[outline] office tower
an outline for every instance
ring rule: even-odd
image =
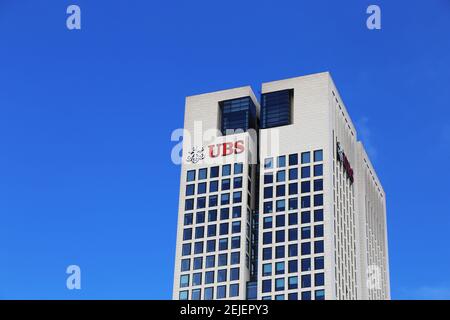
[[[181,172],[178,230],[173,299],[283,299],[300,300],[342,299],[390,299],[386,224],[386,205],[385,194],[343,103],[328,72],[262,84],[260,104],[249,86],[245,87],[188,97],[186,101],[185,127],[187,133],[183,141],[183,160]]]

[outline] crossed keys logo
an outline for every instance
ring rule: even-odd
[[[204,151],[204,147],[198,147],[200,148],[192,147],[191,151],[188,151],[188,154],[186,160],[187,162],[191,162],[194,164],[205,158]]]

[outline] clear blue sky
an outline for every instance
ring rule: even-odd
[[[171,131],[183,126],[184,96],[250,84],[257,90],[262,82],[330,70],[373,161],[388,196],[388,222],[392,297],[397,299],[412,298],[450,298],[450,168],[450,2],[446,0],[421,1],[351,0],[344,3],[336,1],[245,1],[239,0],[205,1],[0,0],[0,298],[166,299],[171,297],[178,200],[179,168],[170,162]],[[82,268],[82,291],[70,291],[65,288],[65,267],[75,263]],[[66,9],[69,4],[79,4],[82,11],[82,31],[70,31],[65,27]],[[382,11],[382,31],[370,31],[365,27],[366,9],[369,4],[379,4]]]

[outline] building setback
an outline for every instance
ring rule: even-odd
[[[390,299],[386,220],[386,206],[385,193],[363,146],[357,139],[357,133],[329,73],[321,73],[263,84],[259,103],[249,86],[188,97],[186,103],[180,189],[173,299],[273,299],[310,300],[333,299]]]

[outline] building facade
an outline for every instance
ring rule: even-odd
[[[283,80],[263,83],[260,104],[249,86],[245,87],[188,97],[186,101],[180,192],[178,227],[173,299],[269,299],[286,300],[359,299],[390,299],[385,194],[348,114],[328,72]]]

